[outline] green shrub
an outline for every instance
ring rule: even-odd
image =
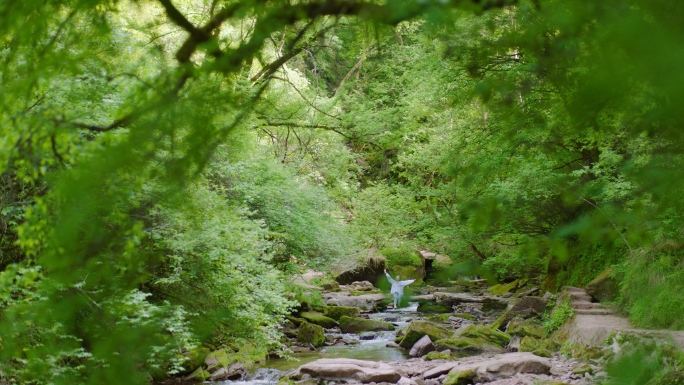
[[[385,248],[379,251],[381,254],[386,257],[386,263],[388,267],[397,266],[421,266],[421,261],[416,251],[412,246],[406,244],[402,244],[398,246]]]
[[[560,327],[569,319],[574,315],[574,311],[570,305],[568,299],[555,306],[549,314],[548,310],[542,317],[542,321],[544,328],[548,334],[554,331]]]

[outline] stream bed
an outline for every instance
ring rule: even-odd
[[[333,333],[332,336],[341,336],[348,341],[357,341],[357,344],[329,346],[324,347],[316,351],[295,354],[292,359],[272,359],[262,364],[255,370],[247,375],[246,380],[216,382],[216,384],[227,385],[268,385],[277,384],[280,377],[291,370],[295,369],[304,364],[323,358],[348,358],[373,361],[403,361],[409,358],[407,351],[401,348],[387,347],[386,345],[394,341],[397,331],[406,328],[411,321],[422,318],[422,313],[417,312],[418,303],[410,303],[408,307],[369,314],[369,319],[380,320],[394,323],[397,327],[395,331],[365,332],[360,334],[346,333]]]

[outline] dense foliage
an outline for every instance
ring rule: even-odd
[[[392,264],[415,264],[415,248],[429,248],[503,279],[532,276],[552,292],[564,284],[582,285],[610,264],[622,280],[621,305],[639,326],[681,327],[684,308],[682,269],[682,175],[683,76],[684,6],[663,0],[418,2],[158,0],[122,1],[0,1],[0,357],[0,383],[121,383],[144,383],[164,375],[183,372],[187,352],[206,342],[234,349],[253,345],[260,355],[283,348],[275,327],[296,304],[287,281],[308,266],[322,270],[363,248],[378,248]],[[473,273],[461,268],[452,275]]]

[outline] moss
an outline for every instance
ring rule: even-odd
[[[544,327],[539,323],[533,319],[525,320],[519,317],[515,317],[509,322],[507,332],[511,335],[516,335],[522,337],[529,336],[537,338],[542,338],[546,336],[546,331]]]
[[[502,295],[510,292],[516,289],[518,286],[519,281],[515,280],[507,284],[500,284],[494,285],[488,288],[489,293],[490,293],[494,295]]]
[[[206,357],[205,361],[209,367],[227,367],[231,364],[235,362],[235,360],[229,357],[225,349],[219,349],[219,350],[209,353]]]
[[[418,312],[427,313],[450,313],[453,311],[452,308],[444,305],[425,303],[427,304],[420,304],[417,309]]]
[[[433,342],[434,341],[447,338],[451,336],[451,332],[443,327],[433,323],[425,321],[415,321],[410,324],[406,330],[405,335],[401,342],[399,343],[401,347],[409,349],[421,338],[427,334]]]
[[[367,331],[388,331],[396,329],[392,323],[374,320],[342,316],[340,319],[340,327],[343,332],[348,333],[355,333]]]
[[[412,266],[406,266],[398,265],[392,267],[392,275],[395,279],[398,276],[402,280],[414,279],[416,281],[410,285],[415,287],[423,284],[424,272],[422,265],[418,265],[418,267]]]
[[[448,374],[443,383],[445,385],[464,385],[473,383],[473,381],[476,375],[475,371],[472,369],[459,370],[457,369],[452,369]]]
[[[302,324],[301,323],[305,321],[303,318],[296,317],[290,316],[286,316],[286,319],[291,322],[297,327]]]
[[[325,328],[332,328],[338,326],[337,321],[318,312],[300,312],[300,317],[310,323],[321,326]]]
[[[451,355],[447,353],[444,352],[432,351],[423,357],[423,359],[427,361],[436,360],[446,360],[451,359]]]
[[[209,349],[205,347],[199,347],[189,351],[184,354],[184,357],[186,357],[186,360],[183,366],[186,370],[185,372],[193,372],[204,364],[205,360],[210,353]]]
[[[572,369],[572,373],[575,374],[579,375],[583,375],[586,373],[592,374],[594,372],[593,371],[590,365],[585,363],[586,364],[583,364],[579,365]]]
[[[607,268],[586,286],[586,291],[594,298],[602,302],[615,300],[619,293],[619,286],[617,280],[613,276],[613,268]]]
[[[435,322],[448,322],[449,320],[450,314],[437,314],[435,315],[427,316],[424,318],[428,321]]]
[[[488,341],[477,338],[463,337],[452,337],[454,338],[443,339],[436,341],[435,345],[438,350],[443,350],[448,349],[457,352],[463,352],[473,354],[487,352],[499,351],[501,350],[499,346]]]
[[[199,367],[190,374],[186,379],[189,380],[198,381],[202,382],[207,380],[210,377],[210,373],[206,370],[202,369],[204,368]]]
[[[499,346],[504,346],[509,343],[511,338],[509,334],[495,330],[483,325],[477,325],[473,324],[468,326],[461,332],[460,336],[467,337],[484,340],[490,342]]]
[[[358,307],[346,306],[328,306],[325,310],[324,314],[329,317],[335,320],[339,320],[342,316],[353,317],[358,317],[360,314],[360,310]]]
[[[297,340],[304,343],[311,343],[315,347],[319,347],[324,345],[325,341],[324,329],[321,326],[308,323],[309,322],[304,321],[300,326],[297,336]]]
[[[547,349],[538,349],[532,352],[533,354],[538,356],[545,357],[549,358],[553,356],[553,352],[551,350]]]
[[[546,353],[543,351],[548,351],[552,352],[558,350],[558,346],[553,340],[549,339],[540,339],[530,336],[526,336],[521,339],[519,350],[521,352],[531,352],[534,354],[541,355]]]
[[[475,319],[474,318],[472,314],[468,313],[454,313],[453,316],[460,318],[466,319],[471,321]]]

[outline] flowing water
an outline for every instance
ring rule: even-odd
[[[395,331],[369,332],[358,334],[331,334],[335,336],[341,336],[347,341],[356,341],[358,344],[329,346],[324,347],[317,351],[297,354],[291,360],[279,359],[273,359],[266,362],[253,372],[249,374],[245,380],[237,381],[225,381],[217,383],[224,385],[267,385],[276,384],[282,375],[306,363],[322,358],[349,358],[374,361],[402,361],[409,358],[406,350],[400,348],[386,347],[387,344],[394,341],[397,331],[407,327],[411,321],[421,317],[421,313],[417,312],[418,303],[410,303],[408,307],[376,313],[368,314],[371,319],[391,322],[398,326]]]

